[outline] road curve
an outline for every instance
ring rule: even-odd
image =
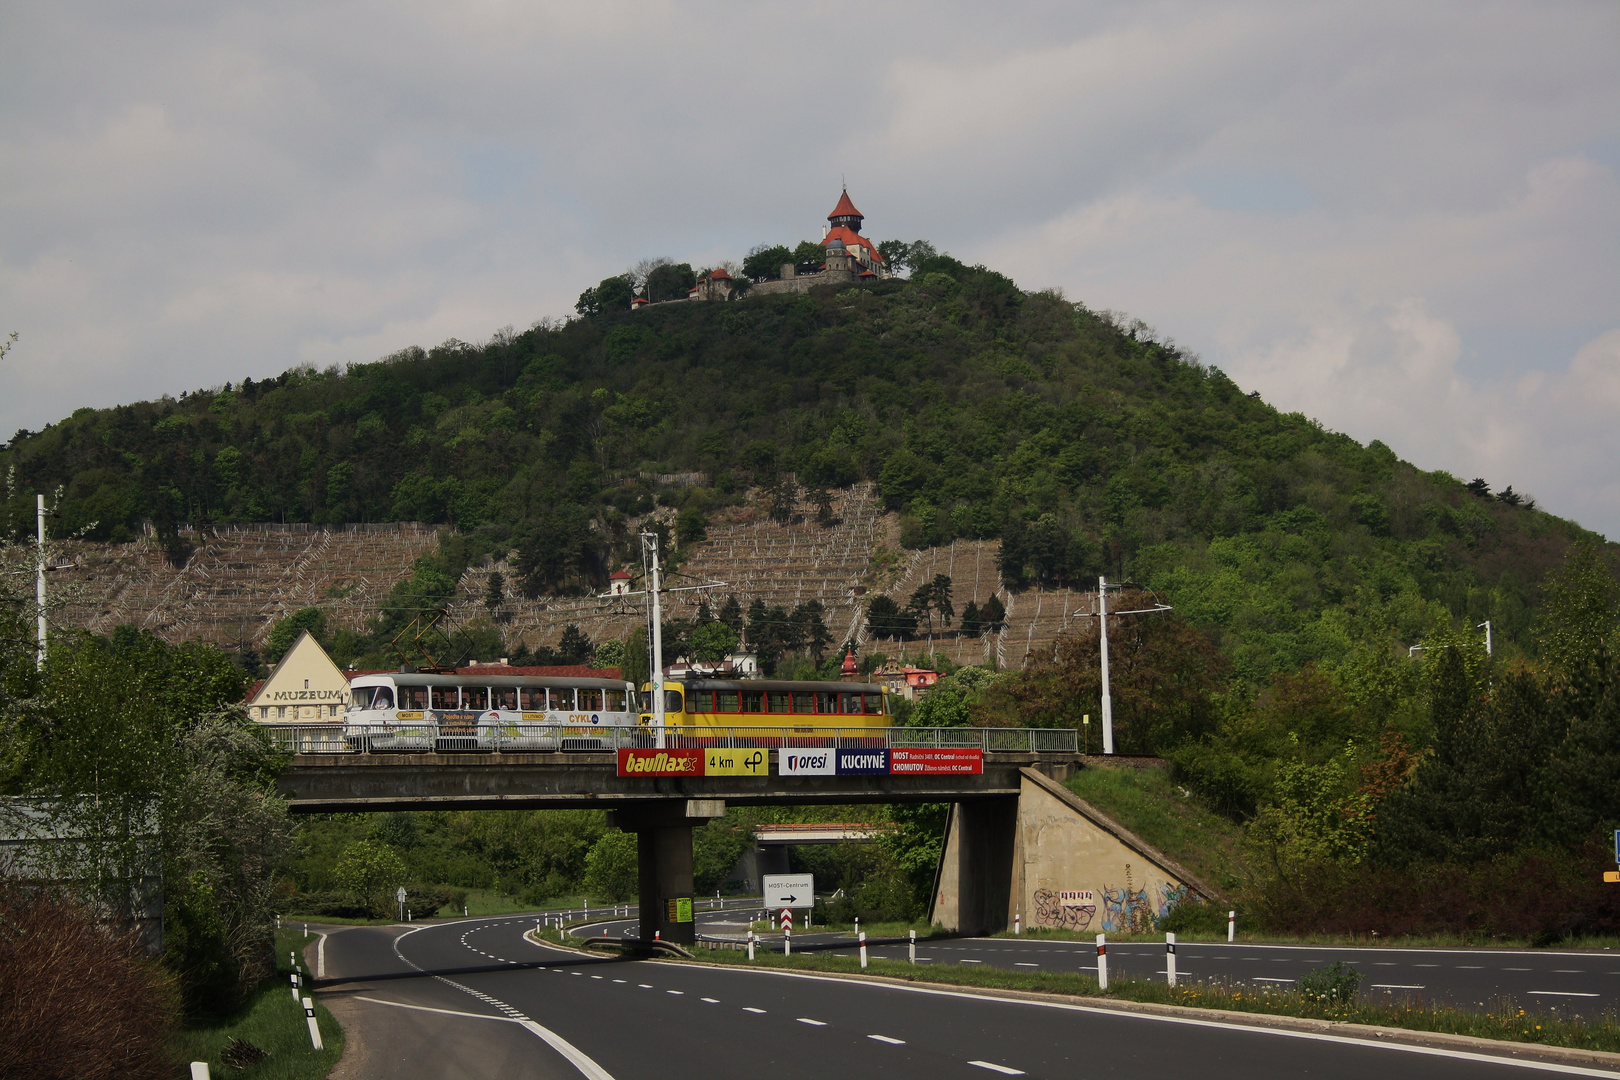
[[[998,1075],[1077,1078],[1182,1074],[1214,1079],[1280,1076],[1416,1078],[1508,1077],[1539,1073],[1614,1077],[1620,1072],[1515,1061],[1424,1048],[1377,1045],[1339,1037],[1117,1013],[1080,1004],[1057,1006],[788,973],[580,956],[525,940],[534,917],[502,917],[405,926],[346,928],[326,939],[323,999],[345,1020],[354,1052],[339,1066],[338,1080],[391,1080],[396,1077],[724,1080],[834,1075],[979,1080]]]

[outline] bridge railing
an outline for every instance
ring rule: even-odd
[[[622,747],[647,748],[657,745],[656,733],[650,728],[619,726],[591,726],[511,722],[474,727],[464,724],[441,724],[426,720],[365,724],[306,724],[266,723],[261,726],[280,750],[308,754],[432,752],[614,751]],[[860,727],[807,729],[790,727],[671,727],[666,728],[663,746],[673,748],[809,748],[833,746],[840,748],[959,748],[1012,753],[1078,753],[1078,732],[1072,729],[993,728],[892,728]]]

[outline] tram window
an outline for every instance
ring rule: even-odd
[[[665,690],[665,713],[679,713],[684,711],[683,706],[682,695],[680,691],[672,690]]]
[[[579,711],[602,711],[602,690],[595,688],[579,688],[577,694]]]
[[[573,687],[551,687],[549,691],[549,708],[554,711],[572,711],[575,707],[575,693]]]
[[[524,711],[544,711],[546,704],[546,692],[544,688],[528,687],[521,687],[520,692],[520,708]]]
[[[458,687],[452,686],[432,686],[430,690],[431,709],[440,710],[453,710],[459,707]]]
[[[735,690],[719,690],[717,694],[717,711],[724,713],[739,713],[739,692]]]
[[[371,699],[370,708],[377,710],[388,710],[393,708],[393,697],[391,688],[386,686],[376,687]]]
[[[622,690],[606,690],[605,695],[605,711],[614,712],[626,712],[626,692]]]
[[[791,711],[790,704],[790,693],[783,691],[769,691],[767,695],[768,713],[787,713]]]
[[[478,710],[486,710],[489,706],[489,692],[487,687],[469,687],[462,687],[463,708]]]
[[[869,715],[881,715],[884,711],[883,695],[880,693],[869,693],[864,695],[865,714]]]
[[[842,712],[846,714],[858,714],[862,712],[862,693],[841,693]]]
[[[369,708],[373,692],[375,688],[371,687],[362,687],[351,690],[351,709],[364,709]]]
[[[806,691],[793,692],[793,712],[798,713],[813,713],[815,708],[815,693]]]
[[[518,692],[516,687],[495,687],[492,692],[494,709],[501,711],[517,711],[518,707],[517,700]]]
[[[428,706],[428,688],[423,686],[414,686],[400,688],[400,699],[403,707],[413,710],[425,710]]]
[[[764,703],[762,691],[746,690],[743,694],[742,712],[747,713],[757,714],[764,712]]]
[[[838,692],[818,691],[816,695],[817,701],[817,712],[827,714],[839,712],[838,699]]]
[[[686,695],[687,704],[686,711],[694,713],[707,713],[713,711],[713,702],[712,691],[705,690],[689,689]]]

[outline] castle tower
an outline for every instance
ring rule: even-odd
[[[828,221],[832,229],[847,228],[858,234],[863,223],[864,217],[853,204],[845,189],[833,211],[828,216]]]

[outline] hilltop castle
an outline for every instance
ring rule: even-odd
[[[816,272],[800,273],[792,262],[785,263],[780,269],[780,277],[752,284],[747,291],[753,293],[781,293],[804,292],[818,285],[838,285],[862,281],[876,281],[890,276],[890,270],[876,246],[860,232],[864,217],[844,190],[832,212],[827,217],[829,224],[823,231],[824,263]],[[739,295],[737,284],[725,269],[717,269],[700,278],[688,298],[694,300],[731,300]]]

